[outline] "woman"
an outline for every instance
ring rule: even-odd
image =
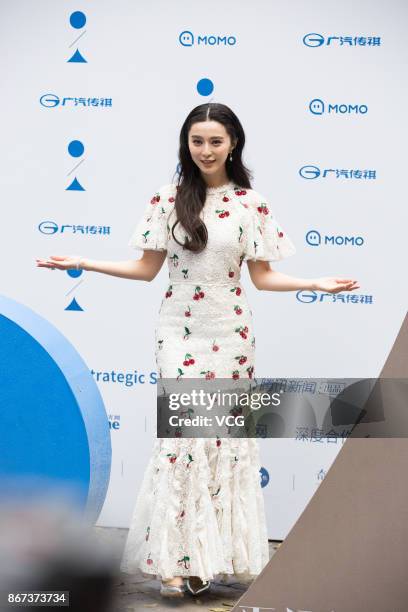
[[[265,198],[251,188],[250,176],[242,161],[245,134],[237,116],[226,105],[211,103],[194,108],[183,123],[180,136],[178,183],[163,186],[153,195],[128,244],[144,251],[142,259],[122,262],[103,262],[81,258],[53,256],[48,260],[37,260],[37,265],[65,270],[73,267],[138,280],[153,280],[167,257],[169,283],[162,302],[156,334],[156,357],[159,376],[163,378],[247,379],[254,377],[255,341],[249,304],[239,280],[242,261],[247,261],[250,277],[257,289],[267,291],[318,290],[333,293],[358,289],[355,280],[328,277],[308,280],[289,276],[273,270],[267,262],[281,259],[296,252],[292,242],[274,218]],[[122,571],[131,573],[139,570],[162,578],[161,594],[177,598],[184,595],[184,578],[190,593],[197,594],[208,589],[214,576],[233,574],[244,580],[257,576],[269,560],[267,531],[259,473],[260,463],[257,439],[203,438],[157,439],[146,471],[133,514],[121,566]]]

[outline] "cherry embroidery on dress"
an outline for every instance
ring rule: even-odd
[[[186,555],[177,561],[177,564],[180,566],[184,566],[185,569],[189,569],[190,567],[190,557]]]
[[[201,375],[205,375],[205,379],[207,380],[211,380],[215,378],[215,372],[208,370],[206,371],[201,371],[200,373]]]
[[[150,540],[149,539],[150,533],[150,526],[148,526],[146,531],[145,540],[146,541]]]
[[[229,278],[233,278],[235,274],[235,273],[230,267],[229,270],[228,274]]]
[[[243,230],[242,226],[239,226],[239,233],[238,242],[241,242],[243,234]]]
[[[143,242],[146,243],[148,242],[148,235],[150,234],[150,230],[149,230],[144,233],[142,233]]]
[[[235,359],[238,360],[239,365],[243,365],[247,360],[247,357],[244,355],[238,355],[240,356],[236,356]]]
[[[243,311],[242,310],[240,306],[238,305],[234,305],[234,310],[237,315],[241,315]]]
[[[184,332],[185,332],[183,336],[183,339],[186,340],[190,337],[191,333],[191,332],[188,327],[185,326],[184,328]]]
[[[197,301],[200,299],[204,298],[205,294],[201,289],[201,287],[200,286],[196,286],[194,296],[193,294],[193,298],[196,302]]]
[[[173,464],[174,463],[176,462],[177,456],[175,453],[168,453],[165,455],[169,458],[169,462]]]
[[[240,287],[232,287],[234,288],[230,289],[230,292],[236,292],[234,293],[238,296],[241,295],[242,290],[241,289]]]
[[[216,209],[216,211],[215,211],[218,215],[219,218],[224,218],[229,216],[230,215],[229,211],[228,211],[224,209]]]
[[[151,198],[150,203],[153,205],[157,204],[160,200],[160,193],[158,192]]]
[[[183,278],[186,279],[188,278],[188,269],[184,269],[182,270],[183,276]]]
[[[166,299],[167,298],[171,297],[172,293],[172,285],[169,285],[169,286],[165,294]]]
[[[232,378],[235,380],[240,378],[239,373],[239,371],[238,370],[234,370],[232,373]]]
[[[149,557],[151,557],[151,553],[149,553],[148,557],[146,561],[146,562],[148,565],[152,565],[153,564],[153,560]]]
[[[235,332],[240,334],[240,335],[243,339],[247,339],[248,326],[247,328],[247,326],[243,327],[244,326],[240,326],[237,328],[235,328]]]
[[[265,215],[268,215],[269,211],[268,207],[263,203],[261,203],[257,208],[258,212]]]
[[[183,363],[184,367],[185,366],[193,365],[195,362],[194,358],[192,358],[192,355],[188,353],[186,353],[185,356]]]
[[[216,340],[214,338],[212,346],[212,351],[217,352],[219,350],[219,346],[216,344]]]
[[[191,315],[191,309],[189,305],[188,304],[187,309],[184,314],[185,314],[186,317],[190,317]]]
[[[248,376],[251,380],[253,378],[254,368],[254,366],[249,366],[246,370],[248,374]]]

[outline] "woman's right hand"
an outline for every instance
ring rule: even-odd
[[[45,267],[50,269],[54,269],[56,268],[62,270],[77,269],[81,269],[81,264],[82,258],[79,256],[50,256],[50,259],[36,259],[37,267]]]

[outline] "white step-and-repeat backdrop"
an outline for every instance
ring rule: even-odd
[[[173,180],[177,163],[178,135],[183,121],[193,107],[209,100],[229,105],[241,120],[247,137],[243,160],[254,173],[253,187],[265,196],[298,249],[296,255],[274,266],[280,271],[302,277],[337,275],[359,279],[362,287],[352,294],[333,295],[310,292],[258,292],[243,269],[243,280],[254,314],[257,350],[256,377],[377,377],[399,330],[406,308],[406,290],[400,262],[406,261],[405,185],[406,177],[406,36],[403,3],[396,1],[291,2],[256,0],[249,2],[130,1],[70,2],[7,0],[1,6],[2,86],[2,218],[1,231],[3,318],[21,328],[18,307],[29,309],[61,334],[57,343],[69,342],[85,364],[98,389],[110,424],[111,464],[99,492],[99,526],[127,526],[152,446],[156,414],[154,330],[168,273],[165,265],[153,283],[134,282],[96,273],[51,271],[35,267],[35,257],[80,254],[91,259],[124,260],[142,256],[126,245],[146,205],[158,187]],[[263,464],[262,477],[271,538],[284,539],[324,477],[343,444],[318,430],[304,432],[296,439],[260,440]],[[46,419],[34,389],[23,405],[5,403],[4,418],[11,425],[14,410],[22,410],[29,421],[35,404],[31,453],[27,451],[15,472],[29,471],[38,445],[49,449],[47,430],[55,417],[63,450],[70,435],[63,436],[66,424],[58,420],[68,406],[54,393]],[[34,380],[47,396],[52,374],[39,375],[35,360],[26,359],[25,381]],[[100,456],[109,464],[109,440],[101,434]],[[5,330],[2,341],[12,355],[19,355],[19,344],[12,344]],[[64,453],[67,464],[76,460],[77,448],[68,445]],[[90,469],[98,469],[98,447],[91,451]],[[14,453],[21,452],[16,434]],[[96,404],[86,404],[89,416]]]

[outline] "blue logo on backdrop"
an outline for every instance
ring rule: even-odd
[[[92,98],[88,97],[65,97],[61,98],[56,94],[48,93],[42,95],[39,100],[41,105],[47,108],[54,108],[59,106],[66,107],[100,107],[104,108],[108,107],[112,107],[112,98],[100,98],[96,97]]]
[[[67,275],[71,278],[75,280],[80,279],[70,290],[67,294],[68,295],[82,284],[84,278],[79,278],[84,274],[84,270],[80,269],[79,270],[71,269],[66,271]],[[79,303],[75,297],[73,297],[70,302],[65,308],[64,311],[79,312],[83,312],[84,308],[81,307]]]
[[[312,100],[309,104],[309,109],[311,113],[315,115],[332,114],[366,114],[368,110],[367,105],[335,104],[330,103],[326,105],[323,100],[317,98]]]
[[[82,30],[86,23],[86,18],[85,14],[81,11],[74,11],[70,16],[70,25],[76,30]],[[87,63],[87,61],[77,48],[73,55],[66,61],[69,63]],[[77,42],[86,32],[84,29],[78,37],[71,43],[70,47],[74,46]]]
[[[322,170],[318,167],[313,165],[305,165],[298,170],[301,177],[308,180],[315,179],[320,177],[325,178],[328,176],[333,176],[337,179],[376,179],[376,170],[360,169],[334,169],[326,168]]]
[[[325,293],[318,293],[314,291],[301,290],[296,293],[296,300],[304,304],[328,302],[332,303],[336,302],[346,304],[361,304],[368,305],[373,303],[373,295],[360,295],[353,293],[341,293],[337,294]]]
[[[60,226],[56,223],[52,221],[42,221],[38,226],[39,231],[44,234],[51,235],[58,233],[69,233],[87,235],[110,235],[111,226],[73,225],[64,224]]]
[[[231,35],[227,36],[201,35],[194,36],[194,34],[190,31],[185,30],[180,33],[179,37],[179,41],[182,46],[189,47],[196,45],[223,46],[232,46],[236,44],[236,37]]]
[[[331,36],[325,37],[318,33],[308,33],[303,38],[303,44],[309,47],[334,46],[369,46],[369,47],[381,45],[381,37],[371,36]]]
[[[269,474],[267,470],[263,467],[261,467],[259,471],[260,473],[261,483],[261,487],[264,488],[269,482]]]
[[[326,235],[322,236],[317,230],[309,230],[306,234],[305,238],[307,244],[314,247],[323,245],[341,246],[345,246],[349,245],[356,246],[362,246],[364,243],[364,239],[360,236],[344,236],[338,235],[336,236],[332,235],[330,236]]]
[[[68,148],[68,153],[74,158],[78,158],[83,156],[84,150],[84,146],[82,142],[78,140],[74,140],[69,143]],[[75,176],[69,186],[64,190],[71,191],[85,191],[85,189],[79,182]],[[83,159],[73,167],[68,174],[68,176],[84,161]]]
[[[204,96],[208,96],[209,95],[213,92],[214,88],[214,84],[213,83],[210,79],[206,78],[203,78],[198,81],[197,86],[197,91],[200,95]]]

